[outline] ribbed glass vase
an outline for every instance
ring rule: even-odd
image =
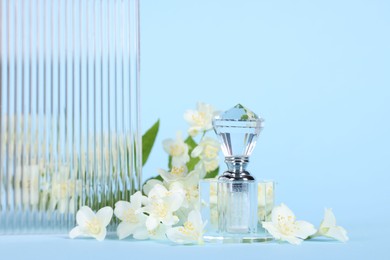
[[[130,195],[140,188],[142,167],[140,125],[139,51],[139,0],[1,0],[0,43],[1,62],[0,77],[0,133],[1,137],[0,166],[0,234],[16,233],[65,232],[75,225],[75,213],[80,206],[87,205],[96,210],[105,205],[112,205],[119,200],[129,200]]]

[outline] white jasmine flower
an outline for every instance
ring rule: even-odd
[[[179,192],[184,193],[184,199],[182,205],[182,207],[186,208],[190,208],[190,209],[199,207],[198,206],[199,200],[199,192],[198,187],[199,179],[199,173],[195,170],[191,172],[186,176],[186,177],[171,183],[170,183],[169,187],[171,191],[172,190]]]
[[[200,212],[196,210],[192,210],[188,215],[188,219],[183,226],[175,227],[171,228],[167,231],[167,235],[168,239],[176,243],[183,244],[203,244],[203,236],[205,224],[203,223]]]
[[[188,132],[191,136],[195,136],[200,132],[206,131],[212,129],[212,120],[216,113],[215,109],[211,105],[200,102],[198,102],[197,105],[197,110],[187,110],[184,115],[184,118],[190,125]]]
[[[142,237],[144,232],[146,232],[146,228],[145,224],[147,216],[141,211],[142,203],[147,198],[141,195],[143,194],[139,191],[130,197],[130,202],[124,201],[118,201],[115,205],[114,213],[116,217],[122,221],[117,228],[117,234],[120,240],[121,239],[125,238],[131,235],[135,238]]]
[[[149,180],[144,184],[143,189],[144,194],[146,194],[148,196],[149,193],[153,188],[156,184],[163,185],[163,182],[159,180],[155,179],[151,179]]]
[[[188,170],[185,164],[181,164],[183,165],[172,165],[172,168],[170,172],[166,171],[162,169],[158,169],[158,172],[160,175],[164,180],[165,181],[169,183],[170,182],[176,181],[182,179],[187,175],[188,171]]]
[[[287,205],[282,204],[274,208],[272,214],[272,221],[268,222],[262,222],[263,227],[276,239],[286,241],[292,244],[300,244],[303,240],[317,232],[313,225],[307,222],[303,221],[297,221],[293,212],[286,206]]]
[[[205,136],[201,141],[197,147],[192,151],[191,156],[194,157],[201,157],[207,160],[212,160],[218,157],[218,153],[220,149],[220,143],[215,139],[211,137]]]
[[[184,198],[184,192],[177,190],[168,191],[165,187],[157,183],[150,191],[148,195],[148,199],[145,204],[146,204],[142,211],[149,214],[146,220],[146,226],[149,231],[156,229],[161,221],[164,225],[171,226],[175,224],[179,221],[177,216],[173,215],[174,212],[178,210],[181,206],[183,202]]]
[[[188,145],[183,141],[182,137],[181,132],[177,132],[176,140],[171,139],[167,139],[163,141],[163,147],[166,152],[171,156],[172,156],[172,165],[182,165],[187,163],[190,159],[190,158],[188,154]]]
[[[78,225],[70,231],[69,235],[72,239],[79,236],[93,237],[100,241],[104,240],[106,233],[106,226],[110,223],[113,213],[113,209],[110,207],[105,207],[99,210],[96,214],[87,206],[82,206],[79,210],[76,215],[76,220]]]
[[[335,239],[342,242],[345,242],[349,240],[346,230],[344,228],[340,226],[336,226],[336,219],[331,209],[325,209],[325,213],[323,221],[321,223],[318,232],[313,236],[323,236]]]
[[[146,227],[146,225],[143,229],[139,229],[138,232],[133,234],[133,237],[136,239],[142,240],[146,239],[161,240],[166,240],[166,232],[168,228],[166,225],[159,223],[155,229],[149,230]]]
[[[204,137],[201,141],[197,147],[195,147],[191,154],[192,157],[199,157],[201,161],[200,162],[204,165],[206,172],[208,172],[213,171],[219,167],[218,155],[220,148],[220,144],[216,139],[209,137]]]
[[[219,160],[217,159],[209,161],[205,160],[201,160],[201,162],[204,166],[204,168],[206,172],[210,172],[216,170],[219,166]]]

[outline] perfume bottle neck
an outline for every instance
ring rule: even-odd
[[[249,162],[249,157],[225,157],[225,161],[227,165],[228,169],[228,171],[236,174],[240,174],[247,171],[246,170],[247,165]]]
[[[225,161],[228,167],[228,171],[225,171],[219,178],[219,180],[228,180],[233,181],[231,180],[240,181],[255,181],[255,179],[247,170],[246,172],[246,167],[249,161],[249,157],[225,157]]]

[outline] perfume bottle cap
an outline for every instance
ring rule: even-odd
[[[221,147],[225,157],[227,158],[246,157],[250,156],[255,146],[259,134],[263,127],[264,120],[253,112],[240,104],[237,105],[213,118],[213,125],[214,129],[221,143]]]

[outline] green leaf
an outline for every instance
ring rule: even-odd
[[[149,129],[147,131],[142,137],[142,165],[145,165],[146,161],[147,161],[150,154],[153,146],[154,144],[159,130],[160,120],[156,120],[158,121]]]
[[[186,140],[184,142],[188,145],[189,149],[189,154],[191,157],[191,154],[194,149],[197,145],[197,144],[194,139],[190,136],[188,136]],[[188,169],[188,172],[190,172],[194,169],[196,165],[200,160],[198,157],[194,158],[190,157],[190,160],[186,165]]]
[[[168,169],[171,169],[172,167],[172,156],[169,156],[168,159]]]
[[[163,178],[159,175],[157,176],[155,176],[147,179],[144,183],[145,184],[150,180],[156,179],[155,180],[163,181]]]
[[[193,171],[196,165],[200,160],[198,157],[194,158],[191,157],[189,162],[186,165],[188,169],[188,173],[189,172]]]
[[[191,136],[188,136],[186,140],[184,141],[189,147],[189,153],[190,155],[192,151],[197,145],[197,144]]]
[[[206,177],[205,175],[204,179],[213,178],[214,178],[218,175],[219,171],[219,167],[213,171],[209,172],[207,172]]]

